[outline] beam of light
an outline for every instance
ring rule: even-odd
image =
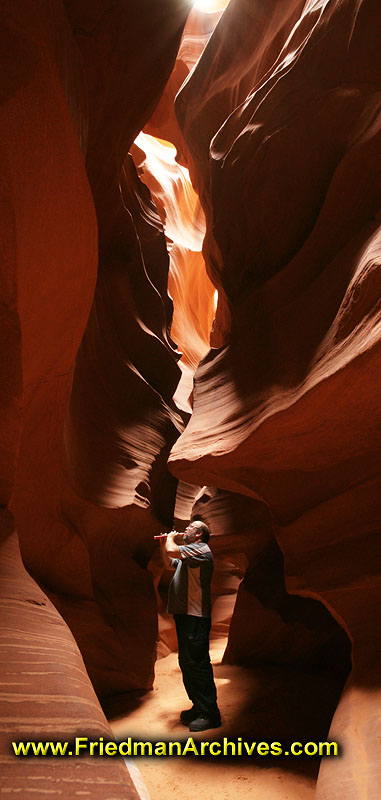
[[[220,11],[225,9],[229,3],[229,0],[194,0],[193,4],[194,8],[207,13],[209,12]]]
[[[187,367],[184,371],[184,396],[188,397],[192,388],[193,373],[200,359],[206,355],[210,347],[209,338],[216,307],[217,293],[206,272],[202,251],[202,247],[205,231],[205,220],[198,197],[192,186],[188,170],[176,162],[176,148],[170,143],[141,132],[136,139],[132,153],[138,167],[141,181],[148,186],[160,215],[167,240],[170,262],[168,289],[174,304],[174,309],[171,335],[183,354],[180,364],[180,368]]]

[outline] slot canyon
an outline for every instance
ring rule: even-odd
[[[110,800],[191,800],[195,794],[202,800],[378,800],[381,777],[380,295],[381,221],[380,0],[19,0],[0,0],[1,295],[0,384],[1,787],[5,797]],[[222,717],[222,728],[193,736],[195,742],[243,738],[251,742],[338,742],[337,757],[269,755],[246,758],[15,757],[12,741],[100,740],[187,740],[178,715],[187,702],[177,661],[176,630],[166,605],[171,572],[164,567],[155,535],[175,529],[181,532],[194,518],[208,523],[213,554],[211,655]]]

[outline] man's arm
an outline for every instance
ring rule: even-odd
[[[180,543],[184,540],[184,534],[175,531],[171,531],[165,539],[160,541],[161,554],[165,567],[172,569],[174,568],[171,559],[175,558],[177,559],[181,559],[181,554],[178,545]]]
[[[176,558],[181,559],[181,553],[179,549],[178,545],[182,543],[184,539],[184,533],[178,533],[175,531],[171,531],[168,535],[165,541],[165,545],[166,553],[170,558]]]
[[[173,569],[175,567],[173,567],[171,559],[168,554],[166,548],[166,539],[160,541],[160,547],[162,559],[165,567],[169,569]]]

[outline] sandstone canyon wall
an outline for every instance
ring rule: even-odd
[[[152,550],[152,533],[170,521],[176,481],[166,469],[166,456],[183,423],[170,401],[180,375],[176,362],[179,357],[168,335],[172,309],[166,290],[168,259],[160,220],[126,153],[152,111],[171,71],[190,4],[183,2],[118,2],[110,9],[107,3],[23,2],[19,4],[1,3],[1,148],[2,152],[1,387],[0,471],[2,540],[1,569],[6,661],[2,661],[3,752],[8,780],[24,796],[51,781],[52,790],[70,797],[86,785],[94,796],[137,797],[137,792],[123,763],[84,763],[81,772],[70,760],[18,765],[9,753],[10,738],[71,737],[84,731],[112,738],[72,636],[56,609],[69,621],[98,691],[152,686],[156,636],[155,602],[151,579],[143,568]],[[139,451],[140,466],[132,463],[134,455],[127,446],[122,469],[132,475],[127,487],[114,484],[126,510],[107,512],[109,477],[120,454],[113,430],[120,432],[133,394],[151,446]],[[138,584],[143,597],[141,618],[132,622],[127,600]],[[119,405],[115,394],[113,417],[105,399],[127,374],[129,387]],[[24,565],[54,601],[55,607],[25,570],[20,558],[14,521],[7,508],[15,517]],[[102,413],[109,423],[107,453],[102,450]],[[100,379],[102,388],[101,418],[96,420],[95,401]],[[102,473],[93,483],[91,470],[98,451]],[[135,655],[139,651],[139,624],[147,630],[138,664]],[[76,424],[67,423],[69,396],[76,411]],[[141,202],[147,206],[147,219],[134,215]],[[86,440],[95,421],[100,440]],[[136,518],[128,512],[129,498],[136,498]],[[123,552],[119,554],[121,529],[128,532]],[[70,465],[64,467],[63,428]],[[109,542],[93,547],[102,530]],[[124,590],[127,566],[132,577],[128,589]],[[94,500],[105,504],[97,516]],[[104,334],[99,338],[99,319],[103,320]],[[147,347],[147,363],[138,361]],[[140,74],[140,92],[136,91],[136,74]],[[121,438],[128,440],[129,421]],[[74,362],[85,333],[74,374]],[[80,434],[75,426],[84,417]],[[120,603],[115,613],[115,595]]]
[[[171,399],[181,374],[176,362],[180,356],[168,336],[173,306],[167,294],[168,257],[161,222],[144,185],[139,182],[128,149],[158,100],[172,68],[189,5],[183,3],[133,3],[117,3],[110,14],[105,4],[67,3],[62,11],[71,50],[60,58],[73,75],[63,75],[62,80],[79,133],[74,137],[93,221],[93,240],[88,235],[81,205],[81,185],[74,172],[72,188],[65,188],[70,217],[66,222],[58,205],[60,174],[50,180],[55,202],[43,199],[62,226],[61,236],[45,213],[45,227],[37,239],[45,262],[55,264],[53,253],[46,255],[50,237],[66,268],[58,267],[59,281],[50,267],[51,289],[41,268],[41,255],[36,252],[36,271],[40,270],[43,297],[25,293],[26,314],[35,327],[23,333],[24,348],[30,346],[25,359],[32,376],[24,376],[24,410],[12,506],[16,517],[24,562],[66,618],[83,652],[91,678],[100,694],[152,686],[156,636],[155,598],[150,575],[144,570],[153,548],[153,534],[171,522],[176,482],[165,467],[168,451],[183,427]],[[59,348],[61,361],[53,368],[58,377],[48,383],[45,361],[39,375],[32,360],[52,358]],[[95,279],[95,297],[73,376],[73,365],[93,297]],[[69,181],[71,160],[57,157],[58,168]],[[50,24],[54,40],[60,37],[52,5]],[[37,311],[39,301],[56,327],[52,329]],[[63,470],[62,431],[66,424],[66,465]],[[141,599],[133,616],[128,603],[140,593]],[[39,159],[46,163],[47,141]],[[96,264],[96,230],[99,242],[99,260]],[[91,281],[85,267],[92,258]],[[69,420],[65,423],[70,392],[71,400]],[[73,316],[81,310],[81,328]],[[136,92],[136,76],[140,74],[140,91]],[[63,149],[57,134],[57,153]],[[79,152],[78,138],[83,146],[83,158]],[[81,290],[87,299],[84,311]]]
[[[359,797],[366,782],[366,797],[377,797],[379,775],[376,754],[379,725],[379,616],[380,612],[379,483],[380,243],[380,59],[375,33],[380,13],[379,3],[368,1],[257,3],[232,0],[196,66],[176,98],[176,111],[207,220],[204,255],[221,300],[217,345],[201,363],[196,374],[192,418],[170,454],[171,469],[182,481],[203,483],[266,502],[285,561],[286,587],[290,592],[321,600],[350,636],[353,646],[353,669],[328,735],[341,741],[344,754],[339,766],[327,761],[322,766],[317,793],[318,798],[335,798],[338,784],[343,797]]]
[[[380,574],[378,418],[380,210],[378,2],[374,0],[232,0],[223,14],[192,12],[181,38],[190,4],[181,0],[121,0],[112,4],[79,0],[11,3],[2,2],[2,242],[0,482],[3,527],[1,564],[8,651],[18,655],[17,667],[3,678],[17,687],[5,695],[5,738],[57,731],[57,739],[92,729],[95,736],[110,735],[71,633],[56,608],[70,626],[98,695],[152,687],[157,636],[156,587],[163,612],[167,584],[153,546],[154,533],[198,515],[210,523],[215,537],[214,623],[216,635],[230,633],[225,661],[252,664],[267,662],[345,668],[346,632],[352,641],[353,669],[328,734],[342,743],[344,757],[323,762],[317,789],[318,800],[376,798],[380,771],[376,753],[378,735]],[[25,793],[28,779],[68,780],[68,797],[87,780],[95,797],[103,797],[102,783],[108,781],[115,797],[137,796],[124,765],[84,766],[80,777],[68,762],[41,770],[19,769],[16,789]],[[163,613],[160,656],[174,647],[173,634]],[[25,681],[25,664],[32,658],[39,665]]]

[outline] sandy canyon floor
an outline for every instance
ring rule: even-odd
[[[130,737],[141,741],[183,740],[192,735],[195,742],[210,741],[224,737],[242,737],[248,741],[325,741],[330,723],[326,708],[335,701],[338,691],[337,682],[328,677],[272,667],[254,670],[221,664],[226,641],[219,639],[211,642],[211,654],[223,722],[221,729],[194,734],[179,723],[179,711],[189,706],[177,662],[177,654],[173,653],[157,662],[154,690],[142,698],[114,697],[106,709],[115,737],[120,740]],[[138,766],[152,800],[163,800],[174,793],[182,800],[217,800],[235,798],[258,800],[313,800],[319,761],[317,757],[258,756],[242,759],[187,757],[139,757],[128,762],[133,774]]]

